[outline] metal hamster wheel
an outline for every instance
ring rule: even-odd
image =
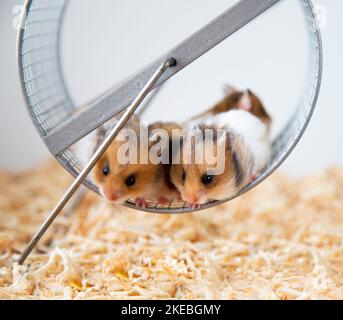
[[[219,16],[151,64],[130,78],[114,87],[104,95],[93,100],[84,112],[75,114],[75,106],[70,97],[65,82],[60,61],[60,35],[63,24],[63,18],[68,7],[68,0],[27,0],[22,15],[18,41],[18,61],[21,81],[29,113],[41,137],[51,152],[66,170],[76,177],[82,172],[78,161],[70,146],[127,107],[128,111],[122,125],[126,121],[148,92],[160,85],[209,50],[282,0],[241,0]],[[310,0],[299,0],[302,4],[309,36],[310,55],[309,59],[310,65],[308,76],[298,107],[286,126],[273,142],[273,157],[266,169],[255,181],[247,186],[235,196],[238,196],[254,187],[270,175],[287,157],[299,141],[309,122],[318,98],[322,74],[322,53],[321,38],[313,6]],[[187,204],[174,203],[167,207],[149,206],[146,211],[158,213],[183,213],[192,211]],[[93,190],[97,192],[96,186],[86,179],[87,172],[83,172],[82,178],[71,189],[69,195],[63,199],[62,204],[66,202],[81,182]],[[222,202],[214,202],[202,206],[200,209],[210,208]],[[126,206],[136,208],[132,203],[127,202]],[[61,209],[60,205],[55,210]]]

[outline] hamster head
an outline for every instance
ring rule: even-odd
[[[223,200],[235,195],[240,189],[249,183],[251,178],[252,156],[243,141],[239,136],[235,136],[226,130],[221,136],[213,136],[212,144],[204,138],[203,143],[195,142],[193,138],[195,136],[193,127],[184,137],[177,156],[177,162],[174,158],[170,173],[171,180],[180,193],[183,200],[189,203],[192,207],[196,207],[214,200]],[[196,154],[203,151],[203,155],[211,153],[214,157],[211,159],[205,156],[201,160],[197,159]],[[204,128],[199,127],[200,131],[204,132]]]
[[[144,163],[140,161],[141,156],[138,142],[137,147],[137,161],[123,164],[118,159],[118,153],[123,144],[128,142],[121,139],[120,134],[112,143],[95,166],[93,172],[93,176],[101,194],[109,201],[120,204],[130,199],[135,199],[139,198],[154,201],[160,192],[165,192],[166,187],[165,182],[165,177],[168,173],[163,165],[157,165],[150,162]],[[143,153],[150,151],[149,149],[145,151],[143,147]]]

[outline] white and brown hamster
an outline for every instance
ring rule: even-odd
[[[241,189],[256,177],[269,161],[271,154],[271,147],[269,139],[269,128],[272,120],[265,110],[259,98],[250,91],[241,92],[233,90],[225,98],[211,109],[187,123],[188,128],[178,155],[179,164],[174,160],[171,169],[170,176],[173,183],[180,192],[182,199],[188,202],[193,208],[214,200],[223,200],[235,195]],[[215,156],[216,162],[208,162],[205,156],[202,162],[195,161],[197,152],[210,152]],[[213,134],[212,144],[209,149],[203,149],[209,147],[205,138],[207,130],[212,130]],[[219,173],[213,169],[219,165],[218,161],[222,162],[223,170]],[[200,134],[203,144],[195,143],[193,138]],[[216,133],[219,128],[221,133]]]
[[[129,122],[124,129],[132,129],[137,136],[137,161],[134,163],[121,164],[117,156],[120,148],[125,142],[120,133],[112,143],[98,162],[93,171],[93,177],[100,191],[107,200],[116,203],[121,204],[130,199],[134,199],[137,206],[146,207],[149,202],[165,205],[175,200],[180,198],[180,194],[171,182],[169,177],[170,165],[161,163],[154,163],[151,161],[148,153],[157,142],[149,139],[147,148],[140,148],[141,140],[139,139],[141,127],[135,122]],[[148,134],[158,130],[163,129],[168,132],[174,124],[170,123],[156,123],[148,126]],[[161,148],[168,148],[169,155],[169,139]],[[143,161],[143,157],[148,160]]]

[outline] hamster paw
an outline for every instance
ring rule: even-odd
[[[170,202],[170,200],[162,196],[163,197],[158,198],[157,203],[160,205],[168,205]]]
[[[251,176],[251,178],[250,182],[254,182],[257,178],[257,174],[256,176],[255,174]]]
[[[148,204],[144,198],[136,198],[135,200],[135,204],[137,207],[146,208],[147,208]]]
[[[189,205],[192,210],[193,210],[201,208],[201,204],[196,203],[192,203],[190,204]]]

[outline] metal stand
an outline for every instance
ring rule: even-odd
[[[80,173],[52,211],[34,236],[22,254],[18,262],[21,266],[23,264],[30,253],[55,219],[90,172],[121,130],[125,125],[147,95],[154,87],[159,79],[168,68],[176,65],[176,59],[171,58],[159,66],[158,68],[148,81],[144,87],[130,105],[115,127],[111,130],[109,134]]]

